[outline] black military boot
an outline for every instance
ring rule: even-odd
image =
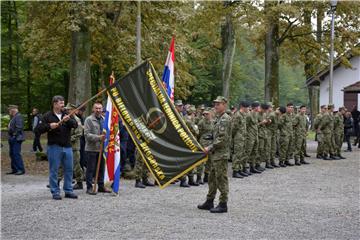
[[[303,164],[309,164],[309,162],[307,162],[303,159],[305,158],[300,158],[300,163]]]
[[[256,164],[255,168],[260,171],[262,172],[265,171],[265,168],[261,167],[261,165],[260,164]]]
[[[300,166],[301,165],[298,158],[296,156],[295,159],[295,164],[296,166]]]
[[[287,167],[287,165],[282,161],[280,161],[279,164],[280,167]]]
[[[339,157],[334,155],[330,155],[330,158],[334,160],[340,160],[340,158]]]
[[[326,155],[323,155],[323,158],[321,159],[326,160],[333,160]]]
[[[213,208],[214,208],[214,199],[207,199],[204,203],[197,206],[199,208],[197,209],[205,210],[209,210]]]
[[[289,160],[286,160],[285,163],[285,165],[290,166],[294,166],[294,164],[290,163]]]
[[[250,171],[251,173],[255,173],[258,174],[262,172],[253,167],[250,167]]]
[[[154,184],[149,182],[147,178],[143,178],[143,182],[142,180],[143,185],[152,187],[156,185]]]
[[[83,183],[82,182],[78,182],[73,186],[73,190],[79,190],[83,189]]]
[[[337,156],[341,159],[347,159],[344,157],[340,154]]]
[[[265,168],[272,169],[274,168],[270,163],[266,162]]]
[[[220,202],[217,207],[213,208],[210,209],[210,212],[213,213],[223,213],[227,212],[227,203],[225,202]]]
[[[253,175],[252,174],[251,171],[247,168],[244,169],[244,173],[245,173],[249,176]]]
[[[135,187],[138,188],[146,188],[146,187],[140,180],[136,180]]]
[[[275,163],[275,161],[272,161],[271,164],[273,168],[279,168],[280,166]]]
[[[250,175],[246,172],[246,170],[245,169],[239,171],[238,172],[241,176],[246,177]]]
[[[182,179],[180,182],[180,187],[186,187],[187,188],[191,186],[186,182],[186,179]]]
[[[197,175],[197,178],[196,183],[200,184],[198,185],[203,185],[204,183],[203,179],[202,181],[202,176],[201,175]]]
[[[204,183],[206,183],[208,182],[208,174],[206,172],[204,175],[204,181],[203,179]]]
[[[199,184],[198,183],[194,181],[194,177],[192,176],[193,177],[189,177],[189,185],[192,186],[199,186]]]
[[[321,154],[317,154],[316,157],[318,159],[323,159],[323,156]]]
[[[235,178],[243,178],[243,176],[238,172],[240,171],[233,171],[232,177]]]

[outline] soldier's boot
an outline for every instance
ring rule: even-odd
[[[180,187],[186,187],[187,188],[191,186],[186,182],[186,179],[182,179],[180,182]]]
[[[189,177],[189,185],[192,186],[199,186],[199,184],[198,183],[194,181],[194,177],[192,176],[193,177]]]
[[[295,157],[295,164],[296,166],[300,166],[301,165],[299,160],[298,157]]]
[[[270,162],[272,163],[270,164],[274,167],[272,168],[279,168],[280,166],[276,164],[274,160]]]
[[[142,180],[143,185],[152,187],[156,185],[154,184],[150,182],[149,182],[147,178],[143,178],[143,182]]]
[[[333,160],[327,156],[327,154],[324,154],[322,159],[325,160]]]
[[[323,156],[321,154],[317,154],[316,157],[318,159],[323,159]]]
[[[275,169],[274,168],[269,162],[266,162],[265,168],[271,169]]]
[[[206,172],[204,175],[204,180],[203,178],[204,183],[207,183],[208,181],[208,174]]]
[[[287,167],[287,166],[284,161],[280,161],[279,164],[280,167]]]
[[[78,182],[73,186],[73,190],[79,190],[83,189],[83,183],[82,182]]]
[[[210,211],[212,213],[226,213],[228,209],[227,208],[227,203],[225,202],[220,202],[215,208],[211,208]]]
[[[140,181],[142,180],[136,180],[135,184],[135,188],[146,188],[146,186]]]
[[[255,173],[258,174],[262,172],[257,169],[251,166],[250,169],[250,170],[251,173]]]
[[[330,155],[330,158],[334,160],[340,160],[340,158],[339,157],[334,155]]]
[[[197,176],[197,180],[196,181],[198,184],[203,185],[204,183],[204,182],[201,175],[199,173]]]
[[[338,157],[341,159],[347,159],[341,155],[342,154],[338,154]]]
[[[252,174],[251,171],[247,168],[244,169],[244,173],[245,173],[249,176],[253,175]]]
[[[204,203],[197,206],[199,208],[197,209],[205,210],[209,210],[213,208],[214,208],[214,199],[207,199]]]
[[[233,171],[232,177],[235,178],[243,178],[243,176],[238,172],[240,171]]]
[[[249,176],[249,175],[243,167],[243,170],[238,171],[238,172],[241,176],[245,177]]]
[[[307,162],[303,159],[305,158],[300,158],[300,163],[303,164],[309,164],[309,162]]]
[[[261,167],[261,165],[260,164],[256,164],[255,168],[259,171],[261,172],[265,171],[265,168]]]
[[[286,160],[285,163],[285,165],[290,166],[294,166],[294,164],[290,163],[289,160]]]

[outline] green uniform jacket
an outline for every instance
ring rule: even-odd
[[[255,112],[251,112],[246,115],[247,137],[248,138],[258,138],[258,114]]]
[[[210,147],[211,152],[212,152],[211,158],[213,161],[220,160],[225,160],[227,161],[230,157],[230,153],[231,131],[231,118],[227,113],[223,113],[221,116],[217,116],[217,117],[214,123],[213,136],[213,142],[211,146]]]
[[[292,135],[293,127],[292,117],[287,113],[281,115],[279,121],[279,125],[280,135],[283,136],[290,136]]]
[[[275,112],[271,112],[268,117],[271,121],[271,123],[269,123],[268,128],[270,130],[270,134],[272,135],[276,134],[278,130],[279,118]]]
[[[337,134],[341,135],[344,131],[344,124],[343,115],[339,112],[334,115],[334,130],[335,134]]]
[[[213,136],[211,135],[213,134],[214,122],[213,120],[207,120],[206,118],[202,118],[198,124],[199,132],[199,140],[201,145],[205,147],[211,145]]]
[[[332,133],[334,129],[334,117],[327,112],[322,115],[321,121],[319,125],[320,129],[323,133],[328,134]]]
[[[306,116],[301,114],[297,114],[294,119],[293,126],[294,124],[294,128],[295,136],[300,137],[306,138],[307,126],[307,121]]]
[[[237,141],[244,141],[246,137],[246,113],[242,113],[239,111],[237,112],[236,112],[232,119],[232,129],[231,127],[233,141],[235,145]]]
[[[258,134],[259,138],[261,138],[263,139],[267,138],[268,134],[267,128],[267,124],[260,124],[260,122],[261,122],[267,118],[267,114],[265,113],[259,113],[258,116]]]

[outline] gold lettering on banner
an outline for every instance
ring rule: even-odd
[[[181,125],[176,116],[167,102],[165,97],[162,93],[150,69],[149,68],[146,72],[150,85],[152,88],[159,101],[159,102],[164,110],[165,113],[171,122],[178,133],[180,137],[183,141],[189,148],[192,152],[194,152],[198,151],[198,147],[197,147],[189,136]]]

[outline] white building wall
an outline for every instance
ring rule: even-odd
[[[343,88],[360,81],[360,57],[357,56],[350,59],[352,65],[352,69],[341,66],[335,69],[333,73],[333,101],[336,111],[340,107],[344,105],[344,93],[342,90]],[[328,74],[325,78],[320,84],[320,106],[329,104],[329,79],[330,75]],[[358,111],[360,107],[360,97],[358,97]]]

